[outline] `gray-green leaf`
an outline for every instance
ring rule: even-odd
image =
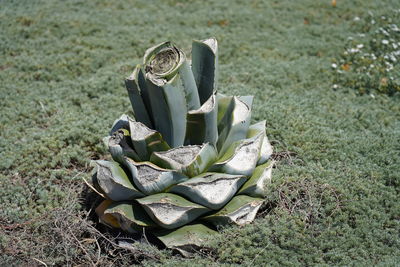
[[[239,175],[232,175],[221,173],[205,173],[174,186],[169,191],[183,196],[194,202],[214,210],[217,210],[224,206],[235,194],[247,179],[245,176]]]
[[[175,147],[183,145],[185,137],[186,127],[186,115],[187,113],[186,96],[185,90],[178,75],[176,75],[171,80],[167,81],[163,79],[153,80],[155,79],[146,79],[147,88],[149,92],[152,112],[155,129],[161,133],[163,138],[171,147]]]
[[[120,117],[113,122],[109,135],[111,135],[116,131],[120,129],[124,129],[129,130],[129,126],[128,119],[129,121],[129,116],[125,114],[122,114]]]
[[[245,96],[243,97],[233,97],[230,103],[224,103],[226,98],[220,98],[221,105],[226,107],[226,112],[220,120],[218,125],[219,135],[217,143],[217,147],[219,152],[219,156],[222,156],[227,150],[233,142],[240,140],[246,137],[247,131],[248,130],[251,117],[251,105],[253,97],[249,96]]]
[[[239,225],[243,225],[249,223],[253,221],[259,209],[264,201],[264,199],[258,198],[254,198],[249,196],[243,195],[238,195],[233,198],[225,207],[216,213],[210,216],[204,217],[204,220],[208,221],[212,223],[217,226],[232,223]]]
[[[109,214],[116,218],[119,224],[121,229],[128,232],[136,232],[143,227],[155,227],[156,225],[147,214],[141,206],[141,205],[135,202],[113,202],[104,212],[104,214]]]
[[[129,131],[125,129],[120,129],[116,131],[110,136],[105,138],[104,141],[107,145],[109,151],[112,156],[113,160],[121,164],[124,164],[124,157],[128,157],[133,159],[135,160],[139,160],[139,156],[137,154],[131,146],[131,142],[130,138]]]
[[[194,252],[198,251],[205,246],[206,241],[213,236],[219,233],[202,224],[192,224],[183,226],[175,230],[163,230],[154,232],[154,234],[165,246],[169,248],[174,249],[181,253],[183,256],[188,257],[193,256]]]
[[[137,200],[143,207],[152,219],[160,226],[167,229],[172,229],[177,228],[190,222],[194,220],[205,213],[209,211],[206,207],[193,203],[177,195],[168,193],[161,193],[148,196]]]
[[[130,137],[134,148],[138,155],[141,161],[145,161],[150,159],[150,155],[154,152],[160,151],[164,151],[170,149],[169,145],[164,141],[160,133],[147,127],[142,123],[131,120],[129,120]],[[134,160],[138,161],[137,159]]]
[[[159,166],[169,169],[177,170],[179,172],[183,173],[189,177],[193,177],[203,172],[208,169],[217,158],[217,152],[214,146],[207,143],[202,145],[185,146],[174,148],[170,150],[162,152],[154,152],[151,156],[151,161]]]
[[[142,96],[142,90],[144,95],[146,95],[146,90],[144,80],[144,75],[141,69],[140,70],[140,65],[137,65],[134,70],[132,74],[125,80],[125,84],[130,100],[135,117],[136,120],[143,123],[148,127],[152,128],[153,127],[151,119],[151,115],[148,111],[144,100]]]
[[[97,165],[96,175],[97,181],[100,187],[105,194],[112,200],[117,201],[129,200],[144,196],[144,194],[138,191],[133,185],[124,171],[117,162],[106,161],[102,160],[98,160],[93,162]]]
[[[229,173],[230,174],[238,174],[248,176],[250,176],[255,168],[258,160],[262,143],[263,136],[260,132],[260,134],[251,138],[238,141],[232,144],[226,152],[209,170],[209,171]]]
[[[194,40],[192,43],[192,69],[197,86],[199,94],[200,100],[201,105],[208,100],[210,96],[214,94],[217,89],[218,71],[218,47],[217,40],[214,38],[204,40],[200,41]]]
[[[142,192],[147,195],[161,192],[163,191],[172,185],[185,181],[187,177],[180,173],[175,171],[161,168],[157,166],[150,162],[136,162],[128,158],[125,158],[126,162],[126,166],[131,173],[133,182],[138,189]]]
[[[215,146],[218,138],[217,118],[218,108],[218,102],[214,93],[199,109],[195,110],[190,110],[187,115],[187,124],[185,142],[186,145],[192,145],[196,144],[209,143]]]
[[[272,169],[274,164],[273,160],[266,163],[256,167],[251,177],[242,187],[239,192],[239,194],[243,194],[248,195],[254,197],[264,197],[267,193],[267,185],[271,183],[271,179]]]
[[[247,133],[247,138],[249,138],[253,137],[258,134],[261,133],[263,134],[263,138],[262,145],[260,151],[260,157],[256,165],[260,165],[266,162],[271,156],[273,152],[273,148],[270,143],[266,134],[265,126],[266,122],[265,120],[260,122],[259,122],[250,126]]]

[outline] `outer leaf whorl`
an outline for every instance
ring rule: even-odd
[[[252,221],[264,200],[262,197],[267,193],[266,187],[270,182],[273,162],[266,163],[272,153],[272,148],[266,135],[265,121],[250,125],[253,96],[225,96],[217,93],[218,48],[216,39],[212,38],[201,41],[194,41],[192,48],[192,66],[182,51],[170,42],[165,42],[150,48],[145,53],[142,65],[137,65],[132,74],[125,80],[134,115],[133,119],[124,115],[114,122],[109,136],[104,139],[114,161],[96,161],[97,169],[92,181],[87,182],[104,200],[96,210],[101,222],[108,226],[121,229],[130,233],[146,228],[156,236],[168,247],[176,249],[186,256],[193,252],[193,247],[201,246],[206,237],[218,233],[211,229],[216,225],[231,223],[242,225]]]

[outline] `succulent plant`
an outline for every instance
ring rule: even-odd
[[[168,247],[177,249],[184,254],[194,247],[200,247],[205,237],[215,233],[216,226],[232,223],[242,225],[253,221],[266,193],[266,184],[270,182],[273,163],[270,159],[272,148],[266,135],[265,121],[250,125],[253,96],[228,96],[217,93],[218,63],[218,51],[217,41],[213,38],[201,41],[193,41],[191,61],[187,59],[184,53],[170,42],[165,42],[148,49],[145,54],[143,64],[137,66],[125,82],[134,113],[133,117],[123,115],[114,122],[109,136],[103,139],[114,161],[94,160],[95,171],[91,181],[87,181],[88,185],[105,199],[96,210],[101,223],[132,233],[144,230],[153,234]]]

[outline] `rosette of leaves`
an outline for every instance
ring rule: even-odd
[[[100,160],[94,161],[95,171],[92,180],[87,184],[105,199],[96,209],[101,222],[111,227],[118,228],[130,233],[145,231],[153,234],[168,247],[177,249],[184,254],[201,245],[206,237],[215,233],[216,226],[230,224],[244,225],[253,221],[266,193],[266,186],[270,181],[273,162],[269,160],[272,153],[272,148],[266,135],[265,121],[250,125],[253,96],[228,96],[217,93],[218,63],[217,41],[212,38],[201,41],[193,41],[191,61],[188,60],[183,52],[170,42],[164,42],[147,50],[142,65],[137,65],[132,73],[126,80],[126,86],[133,109],[134,116],[123,115],[114,122],[109,136],[103,139],[113,159],[109,161]]]

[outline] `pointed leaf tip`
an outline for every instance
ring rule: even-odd
[[[137,200],[142,206],[146,211],[151,218],[159,225],[164,228],[169,229],[173,229],[189,223],[210,210],[205,207],[194,203],[193,203],[177,195],[168,193],[159,193],[142,198]]]
[[[244,139],[236,142],[232,144],[226,152],[208,171],[223,172],[233,174],[241,175],[250,176],[256,166],[258,160],[263,137],[261,133],[256,136],[248,139]]]
[[[147,127],[147,126],[142,123],[131,120],[129,120],[129,128],[131,133],[130,137],[134,148],[138,155],[141,161],[146,161],[150,159],[150,155],[154,152],[163,151],[170,149],[169,145],[165,142],[160,133]],[[134,158],[137,162],[139,160]]]
[[[216,213],[208,216],[203,219],[212,223],[217,226],[219,225],[232,224],[243,225],[252,222],[255,218],[258,211],[265,199],[259,198],[254,198],[249,196],[243,195],[238,195],[233,198],[225,207]]]
[[[111,129],[109,133],[109,135],[111,135],[116,131],[120,129],[129,129],[129,125],[128,120],[129,120],[129,116],[125,114],[122,114],[120,117],[113,122]]]
[[[218,115],[218,127],[219,135],[217,143],[217,147],[219,152],[219,156],[222,156],[234,142],[245,138],[249,127],[251,116],[251,108],[253,97],[251,96],[243,96],[239,97],[233,96],[235,97],[219,97],[219,101],[218,105],[223,108]]]
[[[177,171],[183,173],[189,177],[193,177],[203,172],[210,167],[211,164],[216,160],[217,156],[217,152],[214,146],[207,143],[202,145],[183,146],[171,149],[167,151],[161,152],[157,152],[153,153],[150,160],[158,165],[168,169],[172,169]]]
[[[245,176],[239,175],[232,175],[220,173],[205,173],[174,186],[169,191],[183,196],[194,202],[214,210],[217,210],[223,207],[235,194],[247,179]]]
[[[134,233],[140,231],[142,227],[155,227],[156,225],[142,208],[141,205],[135,202],[114,202],[109,205],[104,211],[104,215],[112,216],[117,220],[119,225],[121,229],[127,232]]]
[[[162,230],[154,233],[157,238],[167,247],[176,250],[184,256],[189,257],[193,256],[195,252],[205,247],[206,241],[219,233],[211,229],[203,224],[189,224],[191,225],[186,225],[175,230]]]
[[[216,99],[216,95],[214,93],[199,109],[195,110],[190,110],[187,115],[187,123],[185,141],[185,145],[199,145],[203,143],[209,143],[215,146],[218,138],[217,118],[218,112],[218,103]]]
[[[192,43],[192,69],[197,86],[199,94],[201,104],[207,101],[211,95],[215,93],[217,89],[218,71],[218,45],[216,39],[211,38],[201,41],[197,41],[195,39]]]
[[[136,162],[128,158],[125,158],[126,162],[126,166],[129,170],[132,176],[132,179],[134,183],[141,192],[148,195],[161,192],[165,190],[172,185],[185,181],[187,177],[180,173],[172,170],[161,168],[154,164],[150,162]]]
[[[95,161],[97,168],[96,175],[98,183],[100,187],[107,197],[115,201],[129,200],[144,196],[144,194],[140,192],[133,186],[125,172],[119,165],[118,163],[114,162],[99,160]]]
[[[275,161],[270,161],[257,167],[256,168],[253,173],[249,180],[243,185],[239,192],[239,194],[244,194],[253,197],[265,197],[267,193],[267,187],[271,182],[272,169],[274,165]]]

